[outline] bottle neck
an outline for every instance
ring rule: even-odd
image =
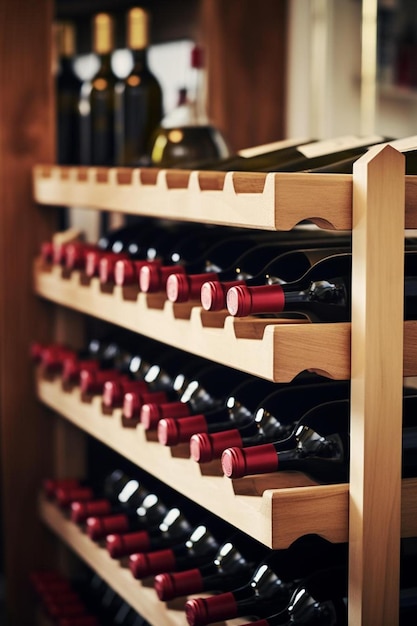
[[[138,74],[148,69],[148,55],[146,47],[141,49],[135,49],[131,50],[132,58],[133,62],[133,66],[130,74]]]
[[[191,123],[197,125],[209,125],[209,119],[207,114],[206,101],[206,75],[203,67],[197,67],[193,69],[193,88],[194,92],[192,101],[190,104],[191,114]]]
[[[99,68],[97,73],[96,76],[107,75],[111,74],[113,73],[111,63],[112,53],[110,52],[106,52],[108,53],[102,53],[97,55],[99,60]]]

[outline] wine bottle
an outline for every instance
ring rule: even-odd
[[[259,445],[247,448],[232,447],[225,449],[222,455],[222,467],[225,475],[231,478],[239,478],[247,475],[289,470],[303,472],[322,483],[348,482],[349,478],[349,436],[350,406],[348,399],[329,402],[325,402],[307,411],[297,423],[291,435],[286,439],[273,443]],[[415,455],[417,444],[417,428],[413,423],[413,413],[417,406],[417,396],[405,396],[403,402],[403,477],[413,476],[417,470]]]
[[[209,159],[225,158],[230,153],[226,142],[219,129],[210,122],[206,112],[205,76],[204,63],[204,52],[201,46],[195,45],[191,52],[191,65],[194,76],[194,96],[182,110],[186,114],[182,116],[181,124],[177,124],[177,119],[168,116],[162,120],[161,124],[156,130],[152,139],[150,151],[151,162],[153,166],[165,168],[172,167],[187,167],[187,163],[193,163]]]
[[[197,259],[192,263],[187,264],[185,270],[181,267],[179,273],[174,266],[168,275],[166,282],[166,290],[167,298],[173,302],[185,302],[191,300],[201,301],[201,287],[204,282],[216,277],[219,272],[235,263],[236,259],[248,249],[266,242],[276,241],[276,234],[268,233],[249,232],[245,234],[233,236],[222,239],[209,248],[203,256]]]
[[[248,419],[244,420],[229,420],[236,421],[233,429],[228,428],[229,424],[212,424],[208,422],[206,429],[193,434],[190,439],[190,457],[200,463],[208,462],[216,458],[220,458],[225,449],[231,447],[248,447],[286,439],[291,433],[296,423],[306,411],[323,402],[339,399],[348,399],[350,391],[349,381],[327,381],[318,377],[307,380],[300,379],[298,384],[284,384],[258,402],[254,403]]]
[[[137,579],[143,578],[165,572],[182,571],[208,563],[219,549],[219,537],[224,534],[226,524],[216,524],[212,518],[206,522],[199,524],[180,542],[163,549],[159,549],[130,555],[130,567]],[[109,536],[106,541],[109,542]]]
[[[256,147],[241,151],[237,154],[223,160],[214,160],[196,164],[196,168],[223,171],[261,171],[265,172],[284,171],[303,171],[313,167],[325,166],[353,156],[357,158],[366,152],[368,147],[384,142],[386,138],[377,135],[363,136],[345,135],[322,140],[291,139],[264,146]]]
[[[115,86],[118,79],[113,72],[111,64],[111,58],[114,47],[114,18],[105,12],[94,15],[92,24],[93,36],[93,52],[98,56],[99,68],[91,81],[85,81],[82,86],[79,105],[80,121],[81,163],[86,165],[110,166],[115,164],[114,118],[115,108]]]
[[[230,426],[239,424],[244,425],[250,422],[255,408],[262,398],[270,394],[277,384],[254,377],[247,377],[234,388],[224,399],[220,408],[201,413],[192,414],[182,417],[161,419],[158,424],[158,441],[164,445],[172,446],[189,441],[191,436],[195,433],[208,432],[230,428]]]
[[[310,268],[299,280],[282,285],[274,284],[253,287],[242,285],[231,287],[227,293],[227,307],[230,314],[238,317],[261,313],[266,314],[278,314],[284,311],[302,312],[315,321],[346,321],[350,319],[350,295],[351,253],[335,254],[321,260]],[[413,319],[417,313],[417,279],[415,273],[415,252],[406,252],[405,259],[405,293],[404,302],[406,319]],[[414,274],[408,274],[409,270]]]
[[[286,550],[271,551],[256,567],[247,583],[228,592],[222,593],[204,598],[199,597],[190,599],[185,603],[185,612],[189,626],[203,626],[207,624],[227,619],[246,616],[264,617],[270,614],[284,609],[287,605],[300,580],[309,575],[316,569],[318,561],[324,569],[338,562],[346,563],[347,548],[345,544],[331,544],[317,537],[307,536],[294,543]]]
[[[76,74],[73,66],[76,49],[75,40],[75,25],[69,21],[61,21],[56,24],[56,50],[58,65],[55,87],[56,97],[57,161],[60,165],[78,165],[80,160],[79,137],[79,121],[78,104],[80,96],[82,82]]]
[[[211,271],[210,275],[203,274],[207,280],[238,280],[261,271],[268,262],[276,256],[286,250],[296,249],[302,244],[304,248],[307,243],[319,247],[326,245],[345,245],[348,238],[342,235],[314,234],[305,229],[297,228],[289,233],[250,233],[255,235],[255,241],[249,241],[247,247],[242,250],[237,250],[238,256],[230,260],[227,256],[223,259],[221,255],[224,248],[222,241],[238,236],[248,237],[248,232],[240,229],[223,229],[217,228],[213,233],[213,227],[208,232],[204,231],[198,239],[193,241],[191,237],[182,242],[177,242],[171,253],[167,263],[160,265],[153,264],[145,265],[140,269],[139,279],[141,290],[145,292],[153,292],[166,290],[166,283],[170,274],[175,273],[200,274],[207,271]],[[294,276],[290,271],[290,264],[288,264],[287,273],[289,277]],[[211,265],[214,267],[206,269],[206,265]],[[229,267],[224,265],[230,262]]]
[[[196,376],[191,378],[177,401],[159,404],[149,403],[142,406],[140,416],[140,421],[147,430],[157,427],[158,421],[164,418],[186,416],[221,407],[227,394],[248,376],[242,372],[217,364],[208,364]]]
[[[168,601],[177,597],[206,592],[213,592],[228,591],[246,583],[249,579],[258,562],[269,553],[269,549],[259,543],[248,535],[238,532],[233,532],[221,544],[213,558],[207,563],[196,568],[188,569],[181,572],[164,572],[155,576],[154,586],[159,599],[163,601]]]
[[[335,253],[349,252],[349,248],[345,246],[346,241],[341,240],[338,247],[320,247],[319,242],[312,248],[301,248],[290,250],[275,248],[269,243],[252,249],[242,255],[236,262],[234,267],[211,277],[209,281],[202,283],[200,297],[202,306],[205,310],[214,311],[225,309],[227,302],[227,292],[231,287],[240,285],[253,286],[268,284],[281,284],[297,280],[315,264],[322,259]]]
[[[245,625],[247,626],[347,626],[347,599],[348,583],[347,568],[342,566],[325,569],[320,569],[312,574],[300,583],[294,591],[287,607],[281,612]]]
[[[137,167],[150,164],[149,159],[150,140],[162,117],[162,90],[159,82],[150,69],[148,63],[149,33],[149,13],[140,7],[133,7],[128,11],[126,25],[127,39],[126,44],[132,55],[133,66],[128,76],[116,85],[116,138],[117,164],[122,166]]]
[[[135,512],[125,517],[127,524],[124,528],[115,529],[106,535],[106,547],[112,557],[117,558],[130,555],[157,550],[173,545],[186,537],[193,527],[193,522],[189,517],[189,512],[185,512],[183,504],[179,506],[166,507],[163,516],[153,516],[153,520],[148,518],[150,514],[146,513],[146,526],[145,526],[141,507]],[[129,564],[133,574],[135,569],[135,558]]]
[[[144,380],[148,386],[148,393],[130,390],[125,393],[123,399],[123,418],[128,422],[138,422],[141,415],[142,407],[146,405],[152,406],[178,400],[189,383],[190,379],[206,368],[208,363],[198,357],[177,350],[173,350],[159,355],[152,363],[144,376]],[[152,414],[158,419],[158,413],[152,408],[149,410],[145,409],[143,415],[143,423],[146,429],[153,430],[156,424],[152,423]],[[148,417],[145,418],[145,411]]]

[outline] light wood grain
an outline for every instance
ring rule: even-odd
[[[55,266],[51,271],[45,271],[39,260],[34,266],[34,286],[36,293],[54,302],[105,320],[187,351],[249,373],[278,382],[288,382],[305,369],[314,370],[336,379],[348,379],[350,372],[349,337],[350,324],[310,324],[251,318],[234,319],[230,316],[205,314],[199,306],[177,305],[159,297],[149,298],[143,293],[126,294],[123,289],[117,286],[107,291],[101,290],[98,279],[93,279],[86,285],[82,285],[79,272],[73,272],[69,278],[63,279],[61,270]]]
[[[401,513],[401,482],[403,350],[404,210],[404,156],[391,147],[375,147],[355,164],[353,178],[353,198],[352,339],[351,436],[349,546],[350,553],[349,588],[349,621],[356,626],[374,624],[392,626],[398,623],[399,591],[399,552]]]

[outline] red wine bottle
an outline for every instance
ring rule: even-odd
[[[233,268],[219,274],[214,278],[202,284],[200,296],[202,306],[205,310],[214,311],[227,308],[227,292],[231,287],[240,285],[253,286],[269,284],[281,284],[298,280],[302,276],[314,265],[322,259],[333,254],[349,251],[345,244],[347,243],[345,239],[341,239],[337,248],[333,247],[321,246],[317,242],[314,248],[302,248],[286,251],[278,251],[278,255],[270,256],[272,247],[268,244],[252,250],[240,257]]]
[[[172,446],[189,441],[192,434],[200,432],[214,432],[218,429],[226,429],[235,424],[247,424],[251,419],[254,409],[262,398],[271,393],[276,387],[276,383],[252,377],[247,377],[234,388],[225,398],[221,407],[204,413],[191,414],[185,417],[161,419],[158,424],[158,440],[164,445]]]
[[[299,280],[282,285],[274,284],[251,287],[244,285],[235,286],[230,288],[227,293],[227,307],[230,314],[238,317],[256,314],[279,314],[285,311],[300,312],[306,314],[314,321],[346,321],[350,319],[351,267],[351,253],[340,253],[323,259],[311,267]],[[405,272],[404,291],[405,319],[413,319],[417,314],[417,297],[416,256],[414,251],[406,251],[405,258]]]
[[[350,404],[348,400],[340,400],[321,404],[311,409],[299,420],[292,433],[288,438],[274,443],[263,444],[247,448],[230,447],[222,453],[222,466],[226,477],[237,478],[247,475],[289,470],[303,472],[322,483],[330,483],[347,482],[349,478],[349,438]],[[403,476],[413,475],[417,469],[416,455],[417,441],[417,428],[413,423],[413,414],[417,407],[417,396],[405,396],[403,402]]]
[[[216,553],[219,547],[219,536],[224,536],[225,524],[216,523],[211,517],[191,529],[181,542],[172,544],[167,542],[167,547],[140,553],[131,554],[129,560],[129,566],[135,578],[139,579],[165,572],[180,571],[199,566],[210,561]]]
[[[166,293],[169,300],[173,302],[185,302],[191,300],[200,301],[201,284],[214,277],[221,271],[229,267],[249,248],[276,239],[275,234],[254,232],[249,233],[225,238],[210,247],[202,257],[189,264],[179,272],[173,267],[166,280]]]
[[[164,572],[155,576],[154,586],[160,600],[168,601],[177,597],[206,592],[215,592],[228,591],[246,583],[249,579],[258,562],[270,552],[267,548],[249,536],[236,531],[224,540],[211,560],[204,565],[179,572]]]
[[[172,545],[183,540],[190,532],[193,527],[193,522],[180,501],[180,506],[172,506],[166,509],[162,518],[151,520],[147,520],[146,528],[143,527],[143,521],[130,516],[131,525],[120,532],[115,531],[107,535],[106,540],[106,547],[110,554],[114,558],[119,558],[130,555],[132,557],[137,553],[141,553],[158,550]],[[135,571],[135,562],[136,558],[130,558],[128,563],[133,574]]]
[[[209,364],[202,368],[196,375],[191,377],[177,401],[158,404],[154,403],[149,403],[142,406],[140,419],[145,428],[149,430],[156,427],[160,419],[168,417],[181,417],[203,412],[208,410],[222,407],[225,397],[241,382],[246,378],[246,374],[219,364]]]
[[[257,565],[250,579],[246,584],[231,591],[210,596],[206,598],[197,598],[189,599],[185,604],[185,611],[188,623],[192,626],[201,626],[223,620],[246,616],[263,617],[284,609],[287,605],[300,580],[309,575],[316,569],[318,561],[323,568],[332,565],[341,560],[345,562],[347,551],[345,544],[331,544],[310,536],[296,542],[286,550],[272,551]]]
[[[347,599],[348,583],[347,568],[342,566],[318,570],[306,578],[296,587],[286,608],[281,612],[245,625],[247,626],[347,626]]]
[[[325,401],[349,398],[350,385],[348,381],[327,381],[318,377],[309,381],[301,378],[298,384],[282,384],[274,391],[253,406],[248,419],[236,422],[230,430],[228,423],[214,425],[208,423],[206,430],[192,435],[190,439],[190,456],[196,461],[202,463],[221,457],[224,450],[230,447],[247,447],[285,439],[291,434],[296,423],[307,410]]]
[[[143,407],[150,405],[149,410],[144,408],[143,417],[143,423],[146,429],[153,430],[155,426],[152,421],[153,414],[157,419],[158,414],[153,407],[160,404],[178,400],[187,386],[190,378],[195,376],[208,365],[206,361],[181,351],[173,349],[158,356],[152,363],[145,374],[144,378],[149,390],[145,393],[131,390],[125,393],[123,400],[123,418],[132,423],[139,420]]]

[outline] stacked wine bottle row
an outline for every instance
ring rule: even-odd
[[[294,614],[291,600],[293,594],[303,585],[321,595],[314,598],[319,601],[304,618],[306,624],[312,624],[322,609],[321,602],[334,616],[334,624],[346,624],[346,544],[332,544],[316,536],[302,538],[286,550],[271,550],[235,529],[161,484],[149,484],[150,478],[140,472],[130,475],[116,469],[112,473],[94,485],[74,479],[45,480],[44,495],[75,524],[79,525],[91,540],[130,570],[136,580],[147,580],[155,588],[155,598],[165,602],[178,598],[182,602],[188,624],[197,626],[245,616],[263,618],[280,611],[289,617]],[[332,586],[326,583],[332,577]]]
[[[275,384],[176,350],[143,339],[138,342],[138,351],[133,353],[114,341],[92,341],[85,351],[78,352],[66,346],[33,344],[32,355],[44,376],[58,376],[65,391],[78,386],[84,402],[96,395],[100,395],[104,414],[121,407],[123,427],[141,425],[151,436],[153,432],[160,444],[172,448],[181,444],[189,445],[189,456],[201,465],[220,458],[225,475],[233,478],[278,471],[301,471],[319,483],[343,483],[349,480],[350,381],[331,381],[314,374],[304,373],[289,384]],[[417,395],[413,388],[404,387],[403,416],[403,477],[417,476],[416,435],[417,423],[414,416],[417,405]]]

